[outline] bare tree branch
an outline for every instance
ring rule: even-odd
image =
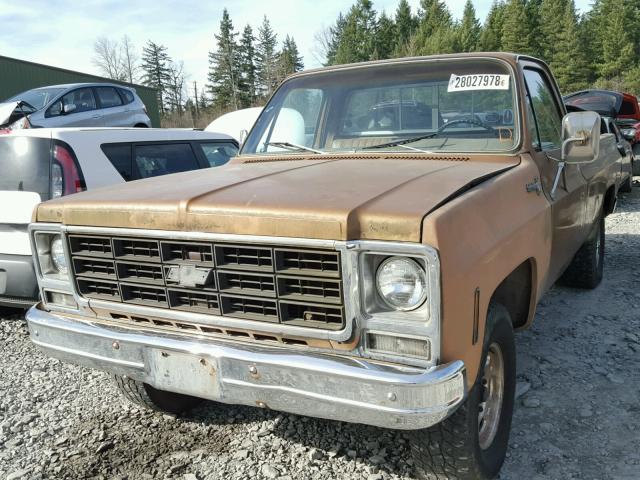
[[[126,33],[122,38],[121,43],[121,62],[128,82],[134,83],[137,79],[139,68],[139,58],[135,51],[135,47]]]
[[[104,37],[98,37],[94,43],[94,56],[92,60],[95,66],[99,69],[101,74],[109,78],[120,81],[127,81],[127,76],[122,59],[122,55],[121,48],[118,42],[103,36]]]

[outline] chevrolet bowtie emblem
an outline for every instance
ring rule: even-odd
[[[169,266],[167,273],[167,279],[169,282],[176,283],[182,287],[202,287],[207,286],[213,283],[214,275],[214,270],[210,268],[203,268],[192,265],[177,265],[175,266]]]

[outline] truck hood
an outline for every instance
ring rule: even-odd
[[[37,212],[37,220],[43,222],[62,222],[69,225],[170,230],[343,240],[362,239],[420,241],[422,218],[439,206],[477,184],[518,164],[519,157],[496,157],[429,159],[372,158],[362,154],[362,159],[338,158],[234,163],[221,167],[172,175],[99,189],[42,203]]]

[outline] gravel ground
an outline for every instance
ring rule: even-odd
[[[31,345],[21,314],[4,314],[0,327],[3,352],[0,358],[0,479],[171,479],[192,480],[241,478],[294,479],[410,479],[413,467],[404,434],[370,427],[319,420],[250,408],[225,406],[209,402],[183,418],[146,412],[123,402],[106,374],[64,364],[43,356]],[[640,187],[620,200],[618,212],[607,219],[606,280],[593,292],[556,287],[541,301],[533,328],[518,335],[518,396],[507,460],[500,479],[640,479],[640,406],[637,400],[640,389],[640,279],[636,265],[640,249]]]

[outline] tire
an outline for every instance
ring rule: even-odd
[[[573,259],[561,278],[561,283],[570,287],[588,289],[594,289],[600,284],[603,277],[605,246],[605,226],[604,215],[601,214],[596,227],[575,255]]]
[[[145,124],[139,123],[141,124],[138,124],[134,125],[134,128],[147,128],[149,127]]]
[[[632,191],[632,184],[633,180],[632,179],[632,175],[630,175],[625,182],[622,183],[619,188],[619,192],[626,193],[631,193]]]
[[[640,176],[640,158],[639,158],[635,160],[634,159],[632,166],[632,175],[635,176]]]
[[[503,463],[506,455],[514,405],[516,377],[516,361],[514,335],[510,315],[501,304],[492,303],[489,308],[483,347],[481,367],[473,387],[464,403],[449,417],[439,424],[429,428],[411,432],[411,448],[413,455],[416,476],[421,479],[438,480],[486,480],[496,477]],[[497,348],[501,352],[502,366],[502,398],[501,407],[486,411],[498,411],[493,417],[496,421],[480,423],[480,410],[483,397],[491,391],[498,391],[495,382],[490,382],[494,389],[487,389],[485,385],[485,367],[490,351],[493,359]]]
[[[126,399],[135,404],[144,408],[165,413],[180,414],[192,409],[203,401],[202,399],[182,394],[155,389],[155,388],[145,383],[134,380],[124,376],[116,375],[112,375],[117,387]]]

